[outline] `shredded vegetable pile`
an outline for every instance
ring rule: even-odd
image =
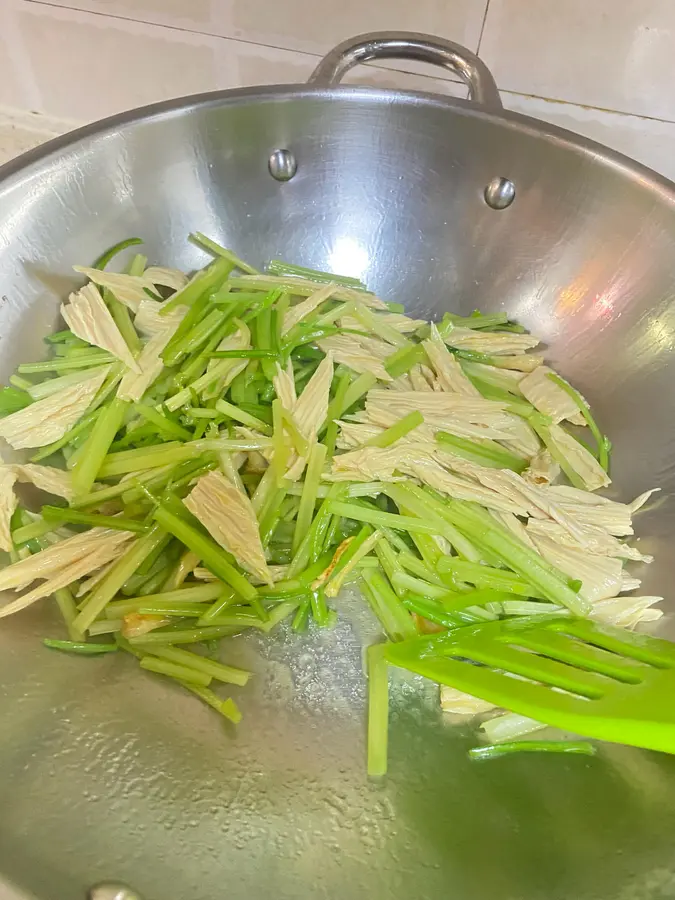
[[[74,266],[87,282],[60,307],[66,328],[46,338],[49,359],[20,366],[0,393],[0,436],[15,453],[0,465],[0,547],[11,559],[0,575],[4,617],[52,596],[63,617],[68,637],[44,639],[51,648],[92,655],[122,650],[137,658],[142,669],[173,679],[235,724],[242,714],[224,685],[245,686],[252,673],[213,658],[211,641],[224,639],[219,651],[227,658],[227,639],[253,628],[268,633],[285,621],[295,632],[335,625],[342,586],[355,581],[380,624],[383,638],[366,652],[369,683],[368,772],[384,774],[387,759],[387,643],[500,618],[554,613],[581,615],[628,628],[659,617],[658,597],[636,595],[641,581],[626,572],[626,563],[651,561],[630,543],[633,516],[652,492],[624,504],[594,493],[609,484],[609,446],[581,394],[545,365],[536,339],[501,313],[444,316],[436,325],[408,317],[398,304],[383,302],[358,281],[273,260],[262,274],[202,234],[190,236],[213,259],[190,278],[176,270],[151,266],[138,254],[122,274],[107,269],[116,254],[140,242],[134,237],[112,248],[90,268]],[[483,737],[511,752],[513,739],[544,726],[442,685],[441,708],[481,723]],[[45,504],[22,504],[17,484],[34,484]]]

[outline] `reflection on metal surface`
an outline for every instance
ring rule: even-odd
[[[502,210],[507,208],[514,201],[516,191],[513,182],[503,177],[495,177],[487,185],[484,192],[484,197],[487,205],[496,210]]]
[[[467,48],[446,39],[431,35],[411,33],[377,32],[362,35],[346,40],[327,54],[311,75],[309,81],[317,85],[328,86],[339,83],[350,69],[359,64],[378,59],[410,59],[424,62],[445,68],[457,75],[468,85],[471,99],[488,109],[499,110],[502,106],[498,90],[492,75],[481,59]]]
[[[273,641],[235,638],[227,644],[227,662],[254,670],[250,687],[234,692],[245,716],[235,735],[178,687],[142,674],[124,657],[85,661],[47,651],[38,639],[62,627],[48,602],[4,622],[0,631],[0,873],[42,900],[71,900],[113,873],[145,897],[178,900],[329,897],[333,900],[508,896],[522,900],[650,900],[671,895],[675,877],[671,840],[675,827],[675,758],[607,745],[595,759],[513,758],[478,766],[465,757],[472,736],[443,721],[433,685],[392,672],[391,773],[377,784],[365,778],[363,647],[375,634],[368,610],[356,596],[340,597],[338,626],[298,636],[283,628]],[[673,356],[675,197],[672,185],[595,144],[511,113],[493,114],[463,101],[364,89],[311,87],[244,90],[163,107],[83,131],[4,169],[0,190],[0,293],[10,298],[0,309],[0,379],[19,362],[40,358],[43,337],[55,324],[61,291],[48,287],[70,282],[73,263],[87,263],[120,238],[140,233],[150,261],[190,269],[207,261],[185,238],[190,231],[203,230],[258,265],[274,257],[363,277],[378,294],[424,316],[505,310],[545,340],[552,364],[582,390],[614,444],[613,479],[623,500],[656,485],[665,499],[636,518],[641,550],[657,557],[641,574],[643,594],[667,593],[673,580],[672,537],[675,530],[675,360]],[[290,134],[303,171],[287,191],[264,168],[271,149],[287,147]],[[508,214],[498,215],[478,198],[496,172],[508,173],[519,193]],[[597,316],[598,298],[607,298],[612,315]],[[125,185],[112,206],[113,185]]]
[[[292,152],[286,149],[276,149],[270,156],[268,163],[269,173],[277,180],[283,182],[288,181],[293,178],[297,171],[297,162]]]
[[[124,884],[113,882],[103,882],[92,887],[88,893],[88,900],[141,900],[141,896]]]

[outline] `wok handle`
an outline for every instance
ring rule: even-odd
[[[347,72],[356,65],[377,59],[412,59],[443,67],[460,76],[468,86],[470,98],[478,104],[491,109],[500,110],[502,106],[497,87],[491,72],[478,56],[461,45],[436,36],[409,32],[376,32],[357,36],[340,43],[323,58],[309,78],[309,82],[321,86],[331,86],[339,83]]]

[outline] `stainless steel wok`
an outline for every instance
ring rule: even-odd
[[[617,153],[565,131],[503,110],[491,75],[471,52],[443,40],[417,35],[370,35],[338,47],[319,66],[309,84],[230,91],[174,101],[119,116],[70,134],[4,167],[0,183],[0,376],[41,353],[41,338],[56,324],[58,299],[76,283],[71,269],[127,235],[141,235],[151,260],[190,269],[206,262],[185,236],[198,228],[257,264],[273,257],[362,277],[379,294],[421,315],[503,309],[544,339],[554,365],[584,391],[613,442],[615,488],[626,499],[653,485],[663,488],[659,505],[637,519],[642,548],[658,560],[644,574],[644,593],[669,593],[673,580],[673,487],[675,483],[675,185]],[[527,756],[480,764],[466,760],[471,735],[444,722],[432,686],[395,678],[389,776],[381,784],[367,781],[364,764],[364,690],[360,648],[375,630],[357,597],[345,596],[337,630],[302,638],[284,635],[271,642],[232,639],[229,659],[250,664],[258,674],[240,697],[245,719],[232,734],[190,697],[119,658],[84,661],[45,651],[38,638],[60,627],[48,603],[1,622],[0,637],[0,871],[10,884],[43,900],[74,900],[99,881],[125,881],[147,900],[436,898],[526,900],[650,900],[675,896],[675,759],[607,744],[596,759]],[[413,57],[450,67],[469,83],[471,100],[339,86],[340,77],[354,63],[384,56]]]

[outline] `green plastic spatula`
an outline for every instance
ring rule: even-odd
[[[536,616],[460,628],[453,632],[387,645],[386,657],[389,662],[541,722],[594,738],[675,753],[675,643],[578,618]]]

